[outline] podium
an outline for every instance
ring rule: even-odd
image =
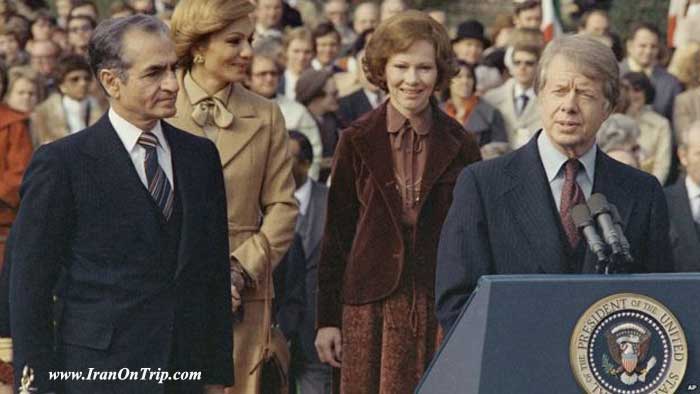
[[[484,276],[442,344],[416,390],[418,394],[588,393],[641,394],[700,393],[700,274],[677,274],[589,275],[532,275]]]

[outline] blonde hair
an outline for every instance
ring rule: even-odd
[[[675,51],[668,69],[669,73],[675,76],[685,85],[687,89],[700,86],[700,43],[696,42],[691,42],[679,48]]]
[[[34,84],[37,89],[37,103],[41,102],[45,97],[45,87],[44,80],[39,73],[29,66],[16,66],[10,68],[7,73],[7,85],[5,91],[5,100],[12,90],[18,80],[25,79]]]
[[[180,65],[187,69],[191,68],[193,61],[192,48],[206,40],[212,34],[222,30],[239,19],[249,17],[255,9],[254,5],[248,0],[181,0],[175,8],[170,22],[171,28],[171,34],[176,46],[176,51]]]
[[[293,40],[301,40],[308,41],[314,48],[313,32],[308,27],[303,26],[297,27],[286,30],[283,37],[282,43],[285,54]]]

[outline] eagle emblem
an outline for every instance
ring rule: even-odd
[[[606,334],[609,353],[617,364],[608,370],[609,375],[619,376],[620,381],[628,386],[640,382],[645,382],[647,375],[654,367],[656,363],[656,358],[652,356],[647,361],[647,356],[649,349],[651,340],[651,336],[648,330],[644,327],[635,323],[627,322],[612,327]]]

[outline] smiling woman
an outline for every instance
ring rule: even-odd
[[[366,50],[364,66],[368,79],[390,94],[387,101],[342,132],[335,154],[326,225],[318,276],[318,328],[316,346],[321,360],[341,369],[340,393],[409,393],[414,391],[420,377],[427,367],[442,336],[435,317],[433,299],[437,237],[451,202],[454,183],[462,167],[480,159],[478,147],[472,135],[465,133],[461,125],[441,111],[431,98],[436,90],[446,86],[458,70],[445,28],[421,11],[406,11],[382,22],[373,35]]]
[[[172,33],[181,67],[178,76],[181,88],[177,100],[177,116],[168,120],[181,129],[212,140],[220,153],[225,181],[228,217],[233,311],[240,320],[234,326],[234,362],[235,385],[228,393],[261,393],[260,368],[255,368],[268,342],[265,333],[269,326],[270,311],[265,308],[265,300],[273,292],[267,276],[278,264],[293,239],[297,211],[291,167],[292,162],[287,149],[287,135],[279,108],[272,102],[248,91],[240,84],[246,77],[253,55],[250,43],[254,29],[250,16],[255,9],[249,0],[184,0],[179,2],[172,17]],[[240,305],[245,313],[237,312]]]

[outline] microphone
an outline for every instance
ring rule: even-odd
[[[603,234],[604,241],[611,247],[613,255],[622,255],[623,253],[619,235],[618,234],[613,223],[608,202],[605,196],[599,193],[594,193],[589,199],[587,203],[591,213],[596,221]]]
[[[614,204],[610,204],[610,209],[616,231],[619,236],[623,254],[625,259],[628,263],[632,263],[634,260],[630,252],[630,245],[624,234],[622,227],[622,221],[618,210]]]
[[[590,211],[588,206],[584,203],[572,207],[571,216],[573,221],[576,226],[582,233],[587,242],[590,249],[597,257],[598,263],[596,266],[598,273],[604,273],[607,269],[609,261],[605,251],[606,247],[604,243],[598,234]]]

